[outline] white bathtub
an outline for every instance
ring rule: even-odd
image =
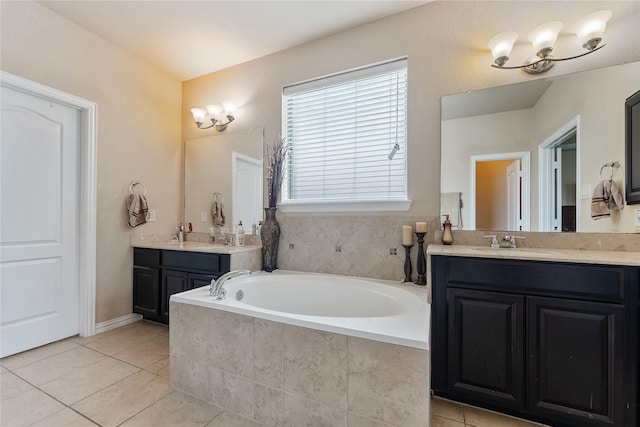
[[[406,285],[393,282],[332,275],[277,271],[272,273],[258,272],[251,275],[231,279],[223,286],[227,291],[226,299],[218,301],[211,297],[207,286],[171,296],[172,301],[217,309],[278,322],[416,348],[429,350],[430,306],[427,302],[427,289],[410,284]]]

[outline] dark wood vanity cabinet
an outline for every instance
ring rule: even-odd
[[[432,314],[432,385],[435,395],[556,426],[638,426],[638,289],[640,285],[640,269],[631,267],[445,256],[431,257],[433,293]]]
[[[169,323],[169,299],[171,295],[191,289],[207,285],[213,280],[230,270],[230,255],[141,248],[134,248],[133,285],[133,312],[140,314],[146,319],[167,324]]]

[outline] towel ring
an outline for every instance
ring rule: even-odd
[[[224,202],[224,197],[221,193],[217,192],[215,192],[213,196],[214,201],[220,203]]]
[[[143,195],[147,196],[146,195],[147,193],[147,189],[145,185],[141,183],[136,181],[132,181],[130,184],[129,190],[131,194],[135,194],[134,192],[134,188],[137,186],[142,186],[144,190],[143,191]]]
[[[603,164],[600,170],[600,176],[601,180],[603,180],[602,173],[604,169],[604,168],[608,167],[610,170],[610,175],[609,180],[612,180],[614,173],[614,168],[619,168],[621,164],[617,161],[614,162],[611,162]]]

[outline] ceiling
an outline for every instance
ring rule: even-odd
[[[424,4],[429,1],[408,0],[353,0],[247,1],[243,0],[229,1],[159,1],[128,0],[122,1],[96,0],[64,1],[40,0],[41,5],[116,45],[183,80],[187,80],[317,39]]]

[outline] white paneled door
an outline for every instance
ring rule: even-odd
[[[79,225],[79,144],[82,129],[81,110],[3,86],[1,90],[0,143],[0,356],[6,356],[77,334],[79,329]]]

